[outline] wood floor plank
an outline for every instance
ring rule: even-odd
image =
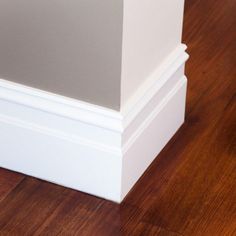
[[[182,235],[176,232],[169,231],[165,229],[155,226],[146,223],[142,223],[142,222],[138,224],[133,234],[137,236],[157,236],[155,235],[164,236],[180,236]]]
[[[92,216],[100,206],[103,200],[98,198],[92,197],[89,195],[75,191],[70,191],[70,193],[66,196],[65,200],[61,202],[61,203],[44,222],[37,230],[33,235],[68,235],[68,231],[70,235],[82,235],[78,233],[81,229]]]
[[[7,170],[6,169],[0,168],[0,202],[18,185],[25,177],[24,175]]]
[[[32,235],[38,228],[50,215],[54,210],[66,196],[66,194],[71,191],[62,187],[58,186],[39,180],[33,178],[27,177],[0,203],[0,231],[2,235]]]

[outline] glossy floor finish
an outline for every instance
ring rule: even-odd
[[[189,47],[188,51],[191,57],[187,64],[186,73],[189,79],[186,122],[175,136],[161,153],[158,159],[154,162],[123,203],[120,205],[16,173],[0,169],[0,235],[91,235],[100,236],[131,235],[192,236],[196,235],[203,236],[207,235],[212,236],[236,235],[236,99],[235,95],[236,89],[236,0],[187,0],[186,5],[184,33],[184,41]]]

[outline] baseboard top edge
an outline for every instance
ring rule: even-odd
[[[144,107],[158,91],[177,70],[188,60],[189,56],[186,52],[187,46],[184,44],[180,44],[169,56],[163,64],[158,67],[156,71],[154,71],[146,81],[138,90],[134,95],[121,110],[121,112],[123,119],[123,125],[124,129],[129,126],[129,125],[139,112],[141,112]],[[158,83],[156,78],[159,79]],[[149,91],[153,90],[152,92]],[[155,91],[153,89],[154,87]]]
[[[0,99],[31,107],[37,109],[50,113],[62,116],[68,118],[76,120],[103,128],[118,132],[122,131],[121,121],[122,117],[119,111],[117,111],[104,107],[93,104],[88,103],[78,100],[71,98],[48,92],[13,82],[0,78]]]

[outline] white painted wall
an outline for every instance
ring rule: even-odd
[[[124,106],[137,90],[159,66],[163,61],[181,42],[184,0],[124,0],[123,32],[122,72],[121,87],[121,106]]]
[[[121,49],[122,45],[122,32],[123,0],[0,0],[0,78],[47,91],[78,99],[95,104],[100,105],[119,110],[120,106]]]
[[[58,94],[114,109],[119,110],[133,97],[136,92],[163,61],[181,42],[183,11],[184,0],[47,0],[0,0],[0,78]]]

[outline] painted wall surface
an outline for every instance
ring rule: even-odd
[[[149,76],[161,63],[181,42],[184,0],[124,0],[123,39],[122,73],[121,94],[121,105],[124,105],[132,96],[135,92],[144,82]]]
[[[96,104],[106,106],[118,110],[120,106],[120,94],[122,31],[123,3],[121,0],[9,0],[0,0],[0,78],[9,80],[48,91],[75,98]]]

